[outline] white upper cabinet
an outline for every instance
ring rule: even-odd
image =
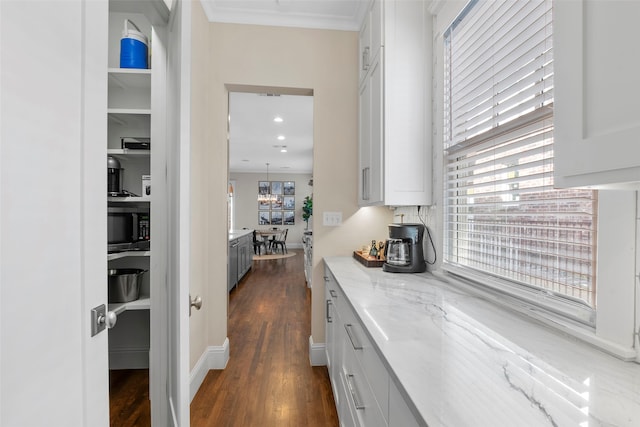
[[[374,0],[363,24],[360,35],[360,117],[359,182],[358,201],[360,206],[382,205],[397,206],[430,205],[432,195],[432,177],[431,146],[432,22],[424,1],[408,0]]]
[[[595,187],[622,187],[640,182],[640,86],[638,74],[640,63],[637,46],[640,35],[638,20],[640,16],[640,1],[617,1],[605,2],[580,0],[554,2],[555,156],[555,184],[559,187],[590,186]]]
[[[369,10],[366,15],[359,34],[359,44],[360,56],[359,60],[360,70],[360,80],[361,84],[368,72],[372,63],[374,62],[382,46],[383,27],[382,16],[382,9],[381,0],[371,2]]]

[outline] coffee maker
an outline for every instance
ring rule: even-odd
[[[422,243],[424,234],[424,224],[389,224],[389,238],[385,245],[385,261],[383,265],[383,271],[398,273],[418,273],[426,271],[426,263],[424,257],[423,247]]]
[[[111,156],[108,156],[107,161],[107,178],[108,188],[107,195],[111,197],[119,197],[123,195],[120,182],[121,178],[121,173],[122,169],[119,161],[115,158]]]

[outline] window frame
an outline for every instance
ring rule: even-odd
[[[523,301],[512,298],[501,292],[495,292],[482,284],[483,278],[473,286],[445,270],[441,256],[437,256],[437,261],[430,271],[440,279],[490,299],[508,309],[517,311],[569,336],[577,338],[623,360],[640,360],[640,353],[634,346],[636,342],[636,314],[640,319],[640,309],[636,310],[636,306],[640,307],[640,293],[634,290],[637,286],[636,265],[640,265],[640,233],[629,232],[640,228],[640,223],[636,218],[636,212],[640,212],[640,202],[636,187],[631,187],[627,190],[599,191],[597,244],[598,248],[596,277],[598,289],[595,327],[569,321],[565,316],[559,316]],[[466,1],[460,2],[435,0],[428,9],[434,18],[433,41],[433,114],[434,202],[432,206],[426,207],[423,213],[434,237],[436,250],[441,253],[443,246],[443,164],[443,136],[441,125],[444,121],[444,33],[466,5]],[[554,33],[568,30],[554,20]],[[407,215],[416,213],[406,209]]]
[[[585,302],[571,296],[507,278],[501,277],[493,273],[447,261],[443,255],[442,269],[462,281],[486,288],[493,293],[497,292],[516,299],[511,303],[523,302],[554,315],[560,315],[571,321],[593,329],[596,325],[596,309]],[[487,140],[494,138],[496,134],[505,134],[520,126],[525,122],[533,122],[537,116],[552,116],[553,110],[552,104],[534,111],[526,116],[490,130],[480,136],[480,139]],[[438,59],[442,59],[442,69],[443,87],[450,83],[444,75],[445,45],[450,42],[447,39],[452,27],[456,26],[470,11],[478,0],[470,0],[460,11],[450,25],[442,29],[439,48],[442,53]],[[442,158],[443,168],[442,175],[442,218],[443,230],[450,230],[447,224],[447,182],[446,171],[448,162],[447,155],[443,154]],[[445,141],[451,141],[449,148],[467,144],[478,137],[476,136],[458,143],[454,142],[443,119],[443,127],[441,149],[445,151]],[[597,223],[595,225],[593,246],[596,250],[593,255],[592,263],[597,265]],[[597,221],[597,194],[594,194],[594,216],[593,221]],[[597,298],[596,287],[597,275],[594,275],[592,289],[595,298]],[[447,238],[443,231],[442,248],[446,246]],[[449,109],[446,121],[454,120]],[[442,107],[446,107],[445,96],[442,96]],[[456,125],[452,122],[448,123],[452,126]]]

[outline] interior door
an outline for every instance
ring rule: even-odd
[[[107,1],[70,0],[63,2],[37,1],[0,1],[0,329],[1,333],[0,386],[0,425],[76,425],[109,426],[107,331],[91,337],[90,309],[107,302],[105,242],[106,238],[106,177],[104,173],[106,151],[106,55],[102,55],[107,32]]]

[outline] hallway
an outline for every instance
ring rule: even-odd
[[[254,261],[251,271],[230,294],[228,335],[230,343],[230,360],[225,370],[210,370],[191,404],[191,423],[193,427],[210,426],[267,427],[296,426],[337,426],[338,422],[332,393],[326,367],[311,367],[309,362],[308,343],[310,332],[310,310],[311,292],[305,285],[302,254],[299,250],[295,257],[277,260]]]

